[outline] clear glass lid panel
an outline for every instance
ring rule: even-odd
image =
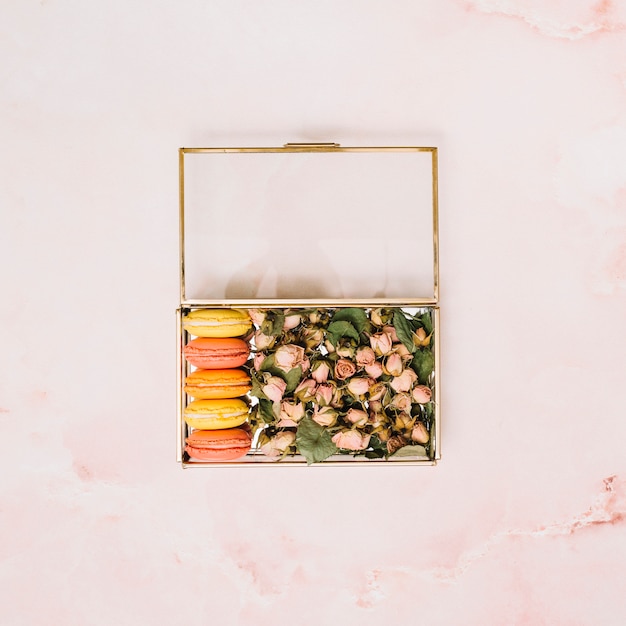
[[[435,278],[434,265],[433,156],[431,151],[384,152],[186,153],[184,157],[184,239],[185,299],[260,298],[433,298]]]

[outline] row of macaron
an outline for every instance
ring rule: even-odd
[[[247,423],[249,407],[244,395],[251,389],[250,376],[242,367],[249,357],[250,347],[246,337],[253,324],[245,311],[230,309],[201,309],[187,312],[183,318],[183,328],[195,337],[184,346],[184,357],[196,369],[185,378],[184,390],[193,400],[185,407],[183,415],[185,421],[193,430],[186,439],[185,449],[192,459],[204,461],[221,461],[234,460],[243,456],[251,449],[250,429]]]

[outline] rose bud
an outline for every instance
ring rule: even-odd
[[[387,449],[389,454],[392,454],[408,444],[409,440],[404,437],[400,435],[396,435],[389,438],[387,442]]]
[[[318,383],[322,383],[326,381],[330,373],[330,368],[329,364],[325,361],[319,361],[314,364],[311,373],[312,378]]]
[[[257,372],[259,371],[262,364],[266,357],[265,353],[260,352],[256,352],[253,359],[253,364],[254,368]]]
[[[380,377],[383,373],[383,367],[381,363],[377,361],[365,367],[365,371],[371,378],[376,379]]]
[[[335,387],[333,392],[333,396],[331,400],[330,405],[335,408],[340,408],[344,406],[343,398],[343,394],[341,389]]]
[[[370,336],[370,344],[372,348],[378,356],[383,355],[389,354],[392,350],[393,342],[391,336],[386,332],[375,334]]]
[[[381,400],[387,391],[387,384],[384,382],[380,382],[375,384],[370,387],[369,392],[368,399],[369,397],[370,404],[374,401]]]
[[[401,411],[405,412],[410,413],[412,403],[411,396],[407,393],[401,392],[394,396],[391,402],[391,406]]]
[[[418,330],[414,332],[412,336],[414,344],[419,347],[427,347],[430,343],[431,335],[427,336],[425,331],[423,328],[419,328]]]
[[[254,333],[254,342],[257,350],[263,350],[269,348],[273,346],[276,340],[275,336],[267,335],[259,330]]]
[[[354,375],[356,371],[356,367],[353,362],[344,358],[340,358],[335,365],[334,372],[335,377],[339,380],[344,380]]]
[[[394,377],[390,383],[390,386],[397,392],[408,392],[411,388],[413,384],[417,381],[417,374],[411,369],[409,368],[404,370],[400,376]]]
[[[355,349],[350,342],[341,342],[336,346],[336,351],[339,356],[346,358],[353,358],[355,354]]]
[[[312,416],[313,421],[324,427],[329,427],[335,424],[338,415],[337,411],[332,408],[328,406],[322,407],[316,407]]]
[[[335,348],[333,344],[328,340],[327,339],[324,343],[324,346],[329,354],[331,354],[335,352]]]
[[[336,433],[332,438],[332,440],[338,448],[356,451],[365,449],[368,447],[371,435],[362,433],[356,430],[345,430]]]
[[[315,380],[309,378],[301,381],[294,391],[294,396],[298,399],[304,402],[307,402],[313,399],[315,396],[316,383]]]
[[[347,387],[349,392],[357,399],[362,399],[369,390],[371,386],[373,386],[374,381],[370,378],[354,377],[348,383]]]
[[[356,354],[356,362],[359,367],[365,367],[371,365],[375,362],[375,354],[373,349],[366,346],[362,346],[357,349]]]
[[[327,382],[328,383],[322,383],[318,385],[316,390],[315,397],[315,401],[321,406],[326,406],[330,404],[333,397],[334,388],[331,384]]]
[[[274,457],[280,456],[291,446],[295,443],[296,433],[292,431],[281,431],[270,439],[265,433],[261,433],[259,440],[261,452],[267,456]]]
[[[358,427],[367,424],[368,420],[368,415],[365,411],[352,408],[348,410],[345,418],[354,425]]]
[[[288,372],[292,369],[302,364],[304,357],[304,348],[296,345],[289,344],[287,345],[283,345],[278,348],[275,353],[275,362],[276,366],[283,371]]]
[[[263,394],[273,402],[280,402],[286,389],[287,384],[281,377],[271,376],[262,387]]]
[[[248,309],[248,314],[252,321],[256,326],[261,326],[261,325],[265,319],[266,314],[265,311],[258,309]]]
[[[301,315],[297,314],[287,314],[285,318],[283,326],[283,330],[291,330],[297,327],[301,323],[302,319]]]
[[[396,353],[390,353],[385,360],[384,368],[385,373],[397,377],[402,373],[403,369],[403,364],[402,359],[400,355]]]
[[[411,440],[417,443],[424,444],[428,443],[430,437],[425,425],[423,422],[419,421],[415,423],[411,432]]]
[[[394,346],[395,352],[401,356],[404,365],[408,365],[413,359],[413,355],[407,347],[404,344],[400,343]]]
[[[395,343],[399,343],[400,341],[397,335],[395,327],[390,325],[386,325],[388,326],[384,326],[383,331],[387,333],[391,336],[393,342]]]
[[[422,404],[428,403],[431,399],[432,395],[432,392],[430,388],[424,385],[417,385],[412,392],[413,398],[417,403]]]
[[[320,323],[322,319],[322,314],[318,311],[314,311],[310,313],[309,312],[308,318],[310,323],[315,325]]]
[[[391,318],[391,314],[388,310],[381,308],[377,308],[372,310],[370,315],[370,319],[375,326],[383,326],[388,323]]]
[[[284,427],[297,426],[297,424],[304,415],[305,413],[305,408],[303,404],[299,402],[295,403],[283,400],[281,403],[280,408],[279,420],[278,427]]]
[[[406,430],[412,427],[415,421],[415,418],[412,418],[409,414],[405,413],[400,413],[396,415],[394,426],[395,430]]]
[[[311,349],[316,347],[322,342],[324,335],[322,329],[312,327],[310,328],[305,328],[302,333],[302,339],[305,344],[307,349]]]
[[[386,429],[383,429],[379,431],[378,430],[377,435],[380,441],[384,443],[388,441],[390,437],[390,431]]]

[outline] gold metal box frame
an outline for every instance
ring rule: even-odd
[[[278,461],[253,450],[241,459],[235,461],[217,462],[188,461],[185,457],[184,444],[188,428],[182,416],[186,405],[186,395],[183,390],[183,382],[190,368],[183,357],[183,348],[189,337],[182,325],[182,311],[191,308],[301,308],[388,307],[427,308],[432,314],[434,345],[434,415],[435,431],[432,457],[389,460],[360,458],[343,454],[334,456],[314,466],[342,465],[346,466],[435,465],[441,457],[441,416],[439,295],[438,175],[438,152],[436,147],[403,146],[399,147],[343,147],[335,143],[289,143],[278,147],[179,148],[179,240],[180,306],[177,310],[177,419],[176,424],[177,460],[184,468],[197,467],[268,466],[306,466],[306,461],[299,455]],[[187,299],[185,291],[185,240],[184,236],[185,212],[185,184],[184,161],[186,154],[219,153],[298,153],[303,152],[401,152],[426,152],[431,154],[432,168],[433,278],[433,298],[396,298],[346,299],[305,298],[289,299],[281,298],[259,299]]]

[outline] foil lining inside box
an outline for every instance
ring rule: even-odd
[[[177,458],[183,467],[209,467],[219,465],[251,465],[260,466],[324,464],[374,465],[404,463],[433,465],[440,457],[440,421],[437,190],[437,152],[435,148],[342,148],[334,144],[303,145],[289,144],[282,148],[185,148],[180,150],[180,243],[181,303],[178,313],[178,373]],[[245,338],[251,355],[241,368],[250,376],[250,388],[243,398],[247,406],[246,428],[252,438],[251,449],[243,456],[225,461],[198,457],[185,441],[200,428],[196,419],[187,419],[197,401],[185,389],[185,380],[196,368],[185,359],[185,346],[194,339],[195,328],[184,323],[191,311],[242,310],[253,319]]]

